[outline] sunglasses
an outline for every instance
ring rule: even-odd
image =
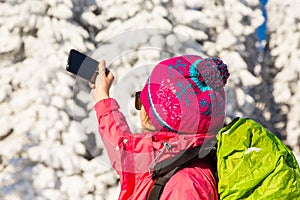
[[[139,91],[135,93],[135,107],[137,110],[141,110],[142,105],[141,101],[140,96],[141,91]]]

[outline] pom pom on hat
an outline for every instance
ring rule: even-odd
[[[202,60],[196,65],[196,69],[198,73],[196,76],[199,76],[198,80],[203,84],[205,84],[212,88],[216,90],[217,89],[223,88],[225,86],[230,75],[227,68],[227,65],[223,63],[223,61],[216,58],[207,58]]]
[[[212,133],[216,133],[223,125],[225,117],[225,94],[224,87],[227,82],[229,75],[226,64],[216,58],[204,58],[194,55],[183,55],[165,60],[156,65],[148,79],[140,95],[142,103],[155,128],[159,131],[173,131],[181,134],[186,133],[196,133],[201,134]]]

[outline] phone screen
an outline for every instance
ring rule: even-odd
[[[93,83],[95,82],[94,77],[95,79],[95,73],[97,70],[99,62],[77,51],[73,49],[72,49],[69,54],[67,68],[66,66],[67,71],[68,71],[85,79],[92,82]]]

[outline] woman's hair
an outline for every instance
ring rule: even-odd
[[[149,132],[149,131],[151,132],[156,131],[156,130],[152,123],[150,118],[145,110],[143,106],[142,105],[141,112],[141,118],[142,128],[142,132]]]

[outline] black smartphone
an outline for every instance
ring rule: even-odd
[[[74,49],[71,49],[69,53],[66,69],[67,71],[73,73],[71,74],[77,75],[86,80],[92,82],[90,83],[95,83],[95,80],[97,76],[98,72],[98,66],[99,62],[93,59],[86,55],[81,53]]]

